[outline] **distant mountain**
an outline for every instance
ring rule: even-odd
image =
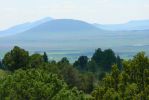
[[[96,27],[101,28],[106,30],[117,31],[123,31],[138,30],[149,30],[149,20],[134,20],[136,21],[131,21],[127,23],[121,24],[109,24],[105,25],[101,24],[94,24]]]
[[[15,45],[17,45],[30,50],[43,50],[48,49],[46,50],[53,49],[87,49],[89,48],[94,49],[99,47],[104,48],[108,47],[109,48],[120,46],[134,45],[138,45],[139,44],[144,45],[149,44],[148,38],[149,36],[149,30],[134,30],[114,31],[110,31],[104,30],[100,28],[95,27],[94,25],[83,21],[70,19],[52,19],[54,20],[44,22],[33,27],[22,32],[9,36],[0,38],[0,48],[9,48]]]
[[[135,52],[143,51],[147,51],[149,55],[148,49],[149,51],[149,30],[147,26],[148,25],[148,21],[132,21],[128,23],[124,24],[114,25],[94,25],[83,21],[70,19],[51,19],[47,18],[42,20],[30,23],[19,25],[10,29],[9,29],[8,33],[11,33],[4,37],[0,37],[0,56],[2,57],[4,53],[4,52],[8,51],[16,45],[21,47],[31,52],[32,53],[39,51],[44,52],[42,51],[47,51],[48,55],[53,58],[56,57],[61,57],[65,56],[68,57],[68,51],[63,51],[63,53],[62,54],[61,50],[82,50],[88,51],[98,48],[106,49],[104,48],[111,48],[116,51],[117,51],[117,55],[121,55],[125,57],[126,58],[132,57],[132,53],[135,54]],[[52,53],[48,50],[60,50],[58,53]],[[72,51],[71,56],[76,55],[74,52],[78,53],[78,51]],[[84,55],[80,53],[79,55],[75,56]]]
[[[54,32],[62,32],[60,33],[67,32],[74,32],[87,31],[100,30],[93,25],[88,23],[87,23],[83,21],[70,19],[58,19],[54,20],[48,21],[42,24],[38,25],[38,26],[31,29],[25,32],[31,33],[32,32],[36,33],[36,32],[40,33],[41,32],[49,32],[47,33]]]
[[[0,31],[0,37],[11,36],[16,34],[19,33],[26,31],[41,24],[46,22],[49,21],[53,20],[53,19],[49,17],[45,17],[47,18],[42,19],[32,22],[25,23],[18,25],[17,25],[6,30]]]
[[[94,25],[87,23],[83,21],[70,19],[57,19],[49,21],[48,21],[39,25],[28,30],[24,32],[11,36],[11,38],[15,38],[15,40],[17,40],[23,38],[25,41],[25,39],[30,40],[45,39],[49,38],[48,39],[52,37],[53,36],[55,36],[55,38],[74,36],[81,35],[79,36],[86,35],[92,35],[101,33],[103,30],[100,29],[95,27]]]
[[[37,35],[46,34],[47,32],[47,35],[51,34],[62,33],[60,34],[72,33],[76,34],[89,33],[95,34],[93,33],[100,33],[104,31],[102,30],[113,31],[126,31],[143,30],[149,30],[149,20],[145,20],[131,21],[127,23],[123,24],[109,24],[105,25],[99,24],[91,24],[83,21],[70,19],[57,19],[53,20],[55,19],[48,17],[37,21],[26,23],[18,25],[17,25],[6,30],[0,31],[0,37],[10,36],[17,35],[21,34],[22,36],[27,35],[32,35],[34,32]]]
[[[35,47],[40,47],[40,49],[49,47],[49,46],[54,48],[54,47],[58,48],[67,47],[72,48],[69,46],[73,46],[75,44],[78,48],[80,44],[82,48],[83,46],[83,44],[81,45],[83,42],[86,44],[88,42],[89,43],[91,42],[89,41],[95,38],[98,34],[99,38],[101,35],[105,34],[105,31],[101,29],[97,28],[93,25],[89,23],[83,21],[70,19],[54,19],[56,20],[46,21],[46,22],[41,24],[26,31],[9,36],[0,38],[0,47],[4,48],[5,46],[10,47],[16,45],[21,46],[25,48],[27,47],[30,49]],[[79,45],[77,41],[82,41]],[[43,46],[42,48],[39,46]]]

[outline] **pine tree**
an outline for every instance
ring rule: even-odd
[[[44,62],[48,62],[48,57],[45,51],[43,56]]]

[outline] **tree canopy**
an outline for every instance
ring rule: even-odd
[[[38,69],[30,69],[28,70],[19,70],[15,71],[12,75],[8,76],[2,80],[0,82],[0,96],[1,100],[9,99],[20,100],[80,100],[84,99],[84,94],[76,89],[76,88],[69,89],[66,83],[62,80],[58,79],[57,75],[49,73],[47,73],[43,70]]]
[[[138,53],[132,60],[124,61],[123,66],[123,67],[122,71],[119,70],[117,65],[113,65],[111,73],[106,75],[102,81],[100,83],[98,87],[94,90],[92,94],[95,99],[98,100],[108,100],[106,99],[115,100],[148,100],[149,98],[149,89],[148,91],[149,83],[149,59],[147,56],[146,57],[144,52],[140,52],[142,53]]]
[[[29,61],[29,55],[28,51],[26,51],[23,49],[17,46],[15,46],[10,52],[6,53],[3,59],[3,62],[6,68],[9,70],[13,71],[17,69],[22,68],[28,67]]]
[[[80,56],[72,65],[66,57],[64,57],[59,61],[49,61],[46,53],[40,54],[35,54],[29,55],[28,51],[25,50],[19,47],[15,46],[12,50],[5,55],[3,59],[0,63],[3,69],[0,70],[0,99],[3,100],[149,100],[149,57],[144,54],[146,53],[141,52],[134,56],[133,59],[123,60],[110,49],[107,49],[103,51],[101,49],[97,49],[91,58],[84,56]]]

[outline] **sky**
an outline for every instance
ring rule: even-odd
[[[0,30],[3,30],[15,25],[27,22],[33,21],[47,17],[51,17],[57,19],[76,19],[85,21],[91,23],[110,24],[126,23],[127,22],[133,20],[144,20],[149,19],[149,0],[0,0]]]

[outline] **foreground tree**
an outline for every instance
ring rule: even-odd
[[[0,69],[3,69],[3,65],[1,59],[0,62]]]
[[[16,46],[13,48],[14,49],[9,52],[5,54],[7,55],[4,56],[3,63],[6,68],[7,69],[11,71],[13,71],[20,68],[24,68],[28,66],[29,62],[29,53],[23,49],[20,48]]]
[[[43,56],[39,54],[34,54],[30,56],[30,61],[29,59],[30,65],[31,68],[36,68],[42,65],[44,61]]]
[[[114,51],[111,49],[107,49],[103,51],[99,48],[98,48],[93,55],[91,59],[91,62],[95,62],[98,66],[99,71],[100,70],[107,71],[105,72],[110,71],[111,71],[113,63],[114,64],[118,64],[119,67],[121,67],[121,60],[119,56],[117,58],[115,55]]]
[[[88,58],[87,56],[80,56],[76,62],[74,64],[75,67],[81,71],[83,71],[87,70]]]
[[[80,90],[81,90],[88,94],[92,92],[93,100],[149,100],[149,59],[144,52],[138,53],[134,58],[127,61],[123,61],[123,66],[121,60],[119,56],[116,57],[113,51],[110,49],[102,51],[98,49],[93,56],[89,62],[87,56],[81,56],[74,64],[74,66],[70,64],[68,59],[66,57],[62,58],[59,62],[53,61],[47,63],[42,55],[38,54],[34,54],[29,57],[28,52],[18,47],[13,47],[15,48],[6,54],[3,60],[3,65],[10,71],[6,71],[0,70],[0,100],[40,100],[83,100],[87,97],[89,97],[87,100],[91,100],[89,95],[84,95]],[[97,87],[94,89],[95,85]]]
[[[101,81],[99,86],[94,90],[92,94],[95,99],[98,100],[148,100],[149,98],[149,94],[148,96],[149,90],[148,92],[149,86],[149,59],[145,54],[144,52],[140,52],[142,53],[138,53],[132,60],[124,61],[123,66],[123,67],[122,71],[119,70],[117,65],[113,65],[111,73],[106,75],[102,81]]]
[[[44,52],[43,57],[44,62],[48,62],[48,57],[46,53],[47,52]]]
[[[116,64],[116,57],[114,51],[111,49],[106,49],[108,50],[104,50],[103,54],[104,52],[103,64],[105,72],[106,71],[110,71],[111,69],[113,64]]]
[[[64,65],[62,66],[69,65],[70,64],[68,59],[66,58],[68,57],[63,57],[58,63],[58,65]]]
[[[100,66],[101,65],[102,65],[103,58],[104,54],[103,56],[103,51],[99,48],[98,48],[93,55],[91,59],[94,61],[95,61],[96,64]]]
[[[47,73],[43,70],[37,69],[31,69],[29,70],[17,70],[16,72],[0,81],[0,99],[3,100],[24,100],[84,100],[84,94],[76,89],[77,88],[69,89],[67,85],[63,80],[58,79],[57,75]]]

